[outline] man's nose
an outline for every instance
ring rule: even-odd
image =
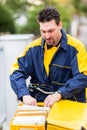
[[[49,39],[50,38],[50,34],[48,33],[46,33],[45,36],[46,39]]]

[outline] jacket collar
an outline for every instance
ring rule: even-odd
[[[61,30],[62,34],[61,42],[60,47],[64,50],[66,51],[67,49],[67,37],[65,32],[63,31],[65,30]]]
[[[46,39],[42,38],[42,44],[41,49],[44,49],[45,40]]]

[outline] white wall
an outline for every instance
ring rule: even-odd
[[[5,73],[4,74],[4,76],[2,76],[2,81],[3,79],[4,84],[2,87],[0,84],[0,92],[1,90],[4,95],[0,95],[2,96],[2,100],[0,97],[0,103],[1,103],[3,98],[3,96],[6,101],[4,101],[4,102],[6,106],[6,110],[7,122],[9,123],[14,114],[15,111],[17,106],[17,98],[15,94],[11,88],[9,78],[10,71],[12,63],[15,61],[16,57],[16,56],[20,55],[23,50],[24,50],[25,46],[31,42],[34,36],[32,35],[24,34],[26,35],[9,35],[1,36],[0,39],[0,45],[4,46],[3,47],[4,54],[3,52],[3,54],[4,56],[1,55],[0,62],[0,73]],[[2,63],[2,67],[3,67],[5,68],[1,68],[1,59],[5,60],[4,61],[4,63]],[[1,109],[1,105],[0,107],[0,111],[4,111]],[[2,108],[3,108],[3,104],[4,105],[2,102]],[[5,97],[6,95],[6,99]],[[1,74],[0,75],[1,77]]]
[[[0,46],[0,128],[2,124],[6,118],[6,95],[5,97],[6,93],[6,90],[4,81],[5,77],[4,72],[4,55],[3,46]]]

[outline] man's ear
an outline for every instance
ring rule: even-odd
[[[59,25],[61,31],[62,28],[62,21],[60,21],[58,27]]]

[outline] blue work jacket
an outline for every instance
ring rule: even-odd
[[[45,42],[43,38],[41,37],[35,40],[28,45],[25,49],[22,55],[18,57],[17,58],[16,62],[13,64],[11,69],[10,76],[11,86],[14,91],[17,95],[19,99],[25,95],[31,95],[37,99],[37,101],[44,101],[44,100],[47,95],[48,94],[43,94],[43,93],[37,90],[35,90],[31,92],[27,89],[26,80],[29,76],[31,77],[30,82],[33,86],[37,86],[43,90],[47,92],[54,92],[58,91],[62,94],[62,98],[65,99],[76,100],[74,101],[85,102],[86,100],[85,89],[87,85],[87,53],[85,48],[83,44],[78,40],[71,36],[67,34],[62,30],[62,36],[60,46],[53,57],[49,66],[49,75],[47,75],[44,65],[44,46]]]

